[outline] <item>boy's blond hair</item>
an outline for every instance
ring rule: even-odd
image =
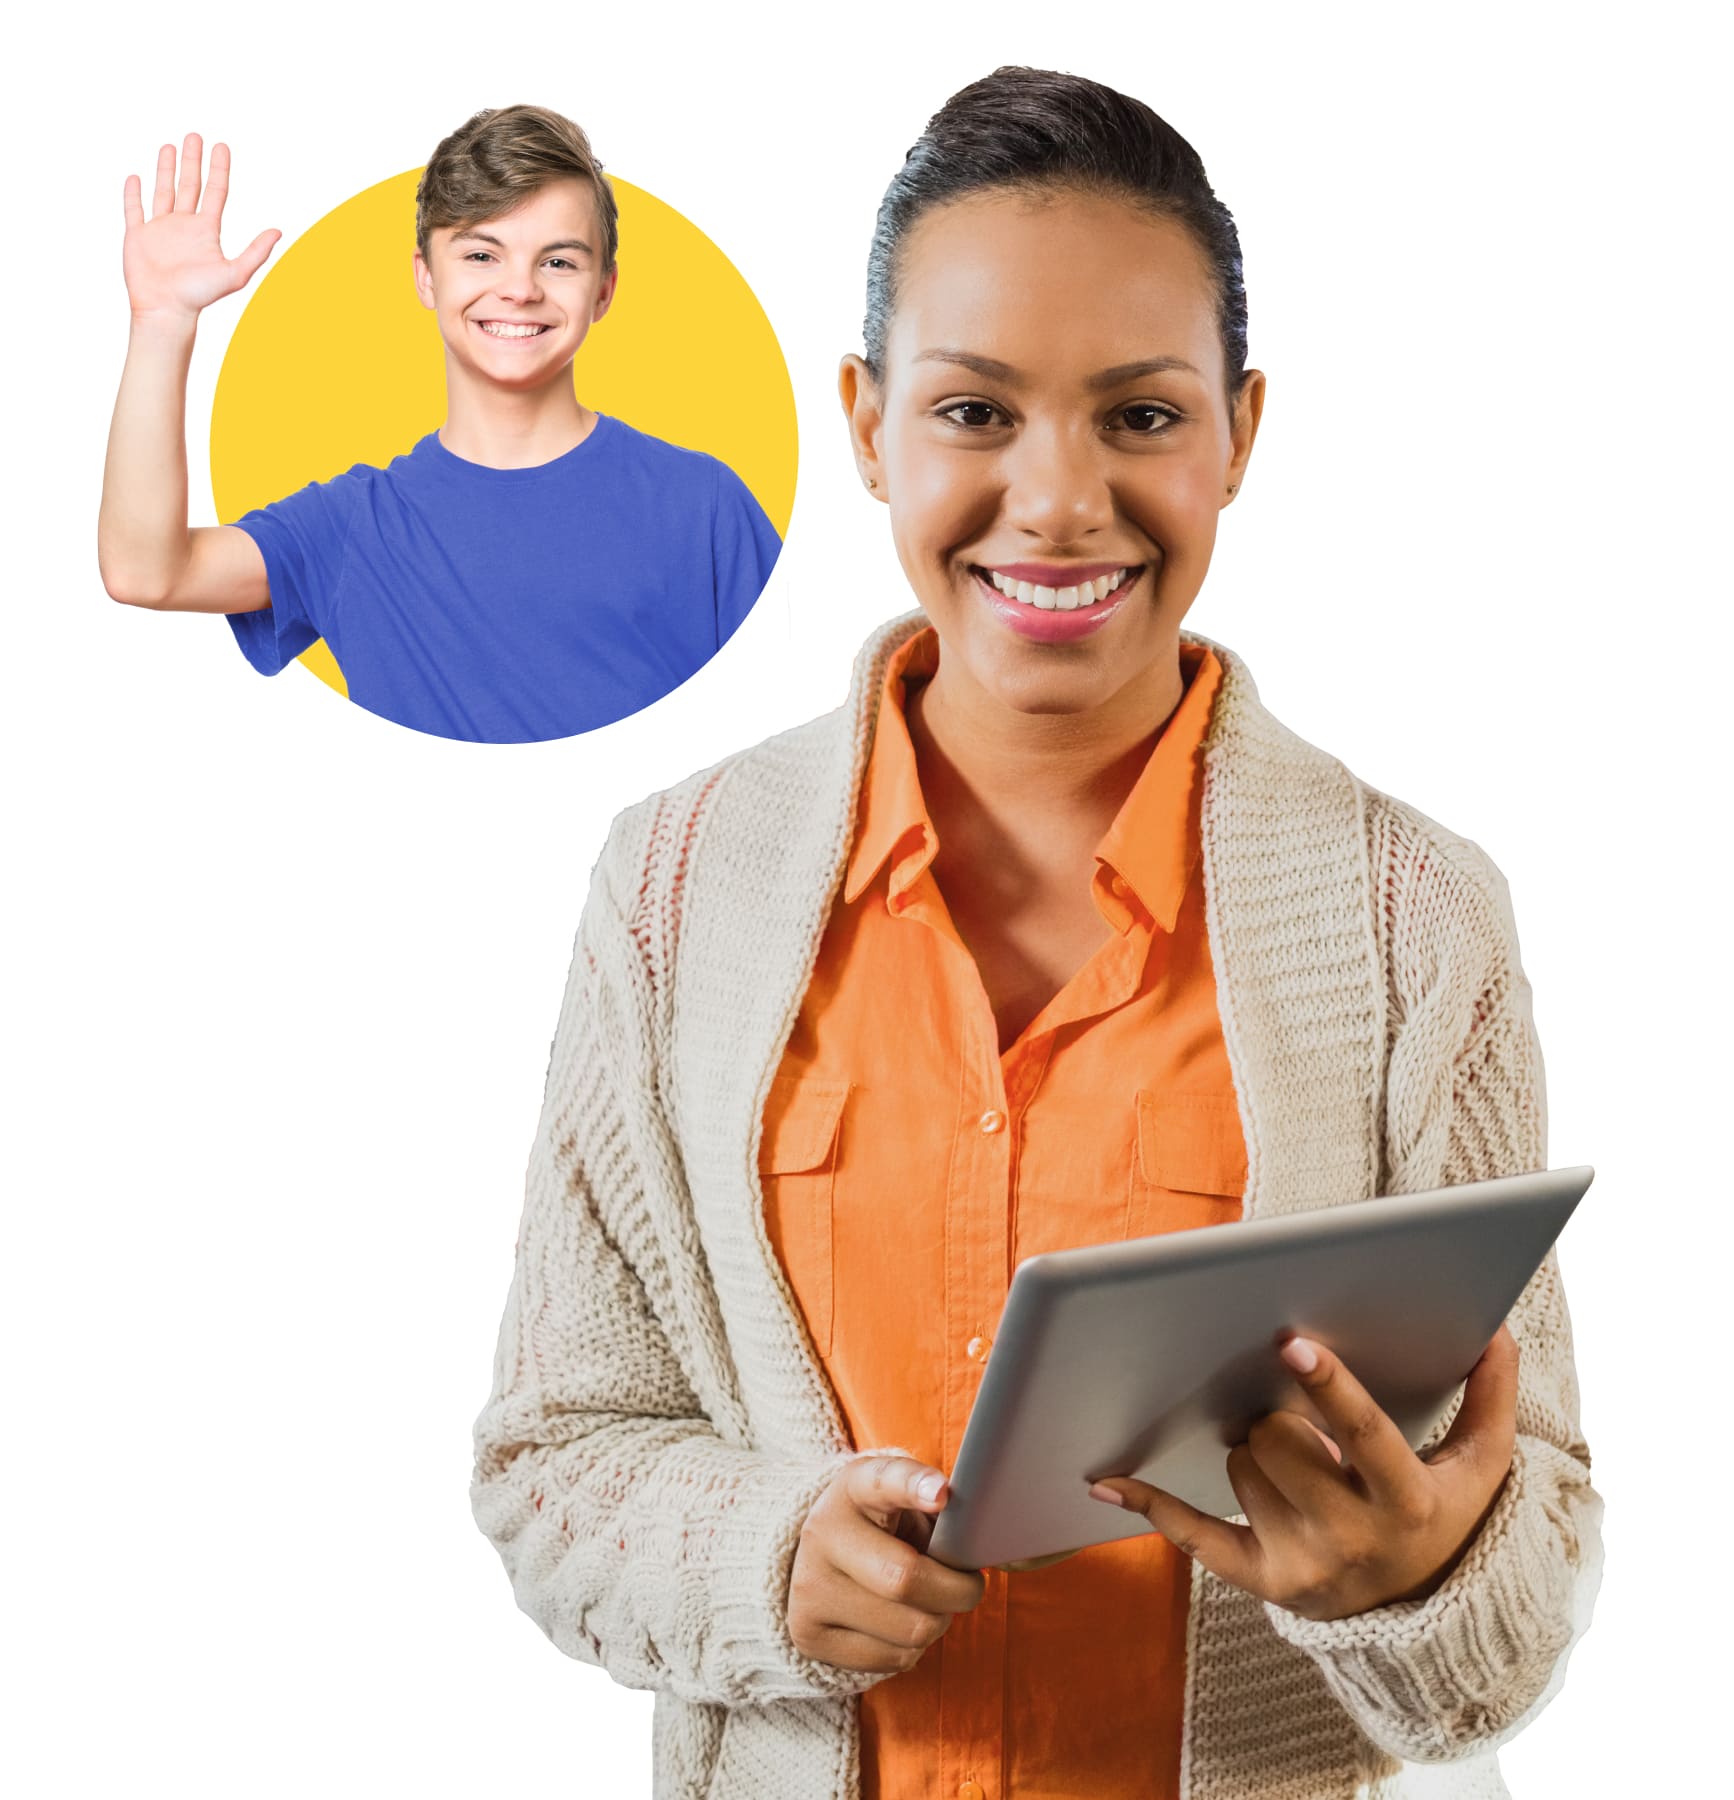
[[[416,245],[426,259],[431,231],[438,228],[464,229],[509,212],[542,187],[555,180],[576,178],[591,185],[601,227],[602,272],[613,269],[619,241],[615,196],[584,131],[575,122],[545,107],[517,105],[479,111],[438,144],[417,186]]]

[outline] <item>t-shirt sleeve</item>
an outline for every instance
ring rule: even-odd
[[[781,548],[781,540],[771,522],[746,484],[725,464],[717,462],[718,488],[713,519],[712,542],[718,646],[726,642],[751,610],[769,578]]]
[[[246,513],[234,523],[255,541],[267,566],[270,606],[254,611],[226,615],[242,652],[257,671],[273,676],[329,631],[331,605],[340,578],[349,526],[359,493],[359,481],[354,471],[325,482],[312,482],[284,499]]]

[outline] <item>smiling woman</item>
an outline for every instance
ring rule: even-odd
[[[984,1570],[950,1568],[925,1553],[1017,1261],[1039,1252],[1416,1192],[1545,1165],[1543,1067],[1504,879],[1475,845],[1371,787],[1270,716],[1241,657],[1182,628],[1255,445],[1266,379],[1248,367],[1238,237],[1191,147],[1141,102],[1072,75],[1004,68],[946,102],[887,191],[870,255],[865,345],[838,372],[851,446],[919,605],[867,639],[844,708],[733,756],[619,815],[598,862],[560,1017],[489,1403],[477,1422],[473,1504],[528,1609],[563,1650],[657,1693],[656,1792],[1000,1800],[1078,1793],[1386,1800],[1503,1794],[1494,1751],[1555,1692],[1599,1582],[1601,1499],[1590,1484],[1565,1302],[1551,1253],[1430,1441],[1375,1486],[1297,1413],[1269,1414],[1224,1459],[1250,1535],[1225,1540],[1127,1468],[1098,1497],[1140,1511],[1155,1529],[1067,1555]],[[1286,1349],[1358,1419],[1353,1371],[1298,1339]]]

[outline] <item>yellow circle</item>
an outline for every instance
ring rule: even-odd
[[[445,421],[444,349],[434,315],[420,305],[411,276],[418,169],[374,184],[328,213],[287,249],[262,280],[236,326],[219,375],[212,411],[210,461],[217,516],[224,523],[361,462],[381,468]],[[703,232],[664,201],[611,175],[619,213],[619,290],[607,316],[591,328],[574,362],[574,386],[584,404],[664,440],[714,455],[740,475],[783,537],[792,511],[797,461],[797,430],[792,382],[770,323],[741,273]],[[319,641],[299,658],[341,693],[347,689],[331,651]]]

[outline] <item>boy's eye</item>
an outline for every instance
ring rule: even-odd
[[[1178,414],[1152,403],[1135,403],[1120,409],[1114,416],[1120,423],[1110,428],[1125,430],[1134,435],[1161,435],[1177,420]]]

